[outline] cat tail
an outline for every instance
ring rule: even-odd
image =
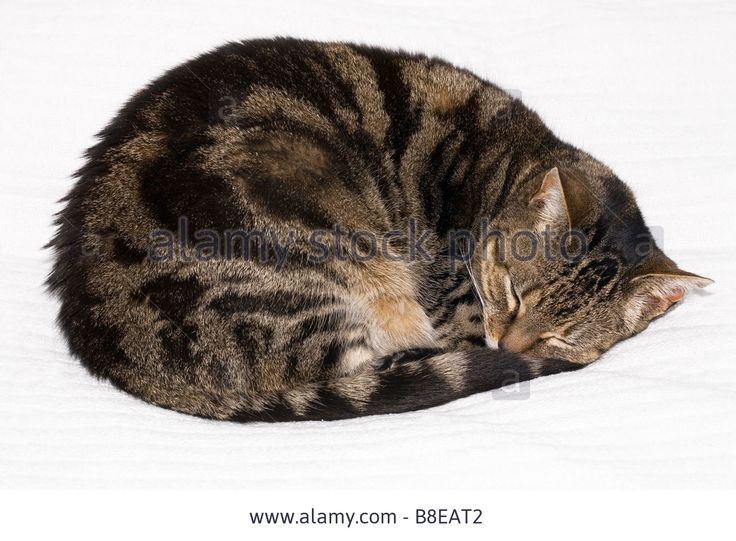
[[[579,369],[584,365],[557,359],[534,360],[515,353],[483,348],[483,349],[449,352],[434,350],[409,350],[385,358],[377,370],[357,373],[332,380],[307,384],[269,396],[256,397],[231,417],[233,422],[265,421],[332,420],[380,414],[407,412],[440,405],[459,398],[544,376]]]

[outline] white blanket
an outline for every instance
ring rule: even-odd
[[[243,2],[186,1],[154,6],[147,1],[107,4],[90,0],[69,5],[47,1],[23,4],[5,0],[0,7],[0,274],[0,487],[404,487],[720,487],[736,485],[736,286],[735,271],[736,85],[733,62],[736,10],[725,0],[704,4],[686,1],[663,7],[645,0],[628,9],[564,2],[564,8],[519,1],[495,7],[487,2],[373,0],[354,7],[338,0]],[[685,269],[716,279],[715,285],[689,298],[642,334],[619,345],[586,370],[532,381],[527,399],[512,400],[507,392],[481,394],[426,411],[329,423],[239,425],[204,421],[149,406],[93,379],[68,352],[53,322],[58,304],[42,290],[51,255],[40,248],[51,236],[50,218],[93,136],[131,93],[167,68],[227,40],[276,35],[349,40],[438,54],[508,88],[517,90],[560,136],[605,160],[634,190],[648,222],[664,231],[664,249]]]

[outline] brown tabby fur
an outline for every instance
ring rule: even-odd
[[[200,416],[238,421],[332,419],[423,408],[518,381],[581,367],[622,339],[640,331],[691,288],[709,281],[681,271],[655,247],[629,189],[606,166],[554,136],[531,110],[494,85],[438,59],[348,44],[277,39],[232,43],[171,70],[134,96],[102,133],[57,219],[56,262],[48,283],[61,300],[60,323],[72,350],[92,373],[153,404]],[[347,232],[366,231],[380,239],[390,231],[406,231],[413,219],[431,258],[410,258],[410,243],[393,238],[386,253],[370,258],[339,257],[335,248],[318,265],[310,261],[309,233],[338,225]],[[292,234],[286,261],[279,268],[276,248],[269,246],[265,258],[194,258],[197,230],[225,231],[262,230],[283,239]],[[500,239],[485,242],[484,226],[510,237],[521,231],[550,235],[555,250],[572,242],[561,234],[576,230],[587,252],[574,260],[537,256],[527,261],[503,252]],[[153,231],[177,229],[181,217],[188,219],[186,238],[177,238],[177,258],[162,263],[149,257]],[[455,269],[447,234],[463,229],[485,247]]]

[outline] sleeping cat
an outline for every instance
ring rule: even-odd
[[[619,341],[639,332],[691,290],[711,281],[681,270],[657,248],[629,189],[608,167],[554,136],[535,113],[496,86],[438,59],[350,44],[276,39],[231,43],[173,69],[134,96],[101,133],[57,219],[58,231],[51,243],[57,257],[48,284],[61,300],[59,322],[73,352],[93,374],[148,402],[200,417],[246,422],[345,418],[426,408],[511,383],[582,368]]]

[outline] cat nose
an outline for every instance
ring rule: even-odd
[[[526,332],[524,329],[512,326],[501,338],[498,343],[500,349],[512,352],[521,353],[527,350],[536,342],[535,334]]]
[[[498,343],[498,347],[503,351],[514,351],[513,346],[513,344],[504,336]]]

